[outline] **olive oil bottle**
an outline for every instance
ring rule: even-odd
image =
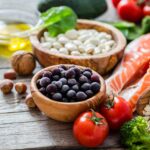
[[[10,34],[24,31],[29,30],[32,26],[28,24],[22,23],[8,23],[0,21],[0,57],[10,57],[14,52],[18,50],[22,50],[31,51],[31,44],[29,38],[12,37],[8,39],[5,39],[1,40],[1,35],[10,35]]]

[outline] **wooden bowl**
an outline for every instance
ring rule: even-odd
[[[125,46],[126,46],[126,40],[122,33],[117,29],[112,26],[107,24],[94,21],[86,20],[78,20],[77,27],[75,28],[80,29],[95,29],[98,31],[107,32],[105,33],[111,34],[116,43],[116,45],[112,51],[102,54],[98,55],[88,56],[75,56],[59,54],[55,54],[51,53],[48,49],[42,47],[40,42],[39,40],[42,35],[43,37],[43,34],[44,30],[41,31],[34,35],[30,37],[31,43],[32,43],[33,51],[38,60],[41,65],[45,67],[53,65],[62,64],[72,64],[84,66],[88,67],[96,71],[102,75],[106,74],[107,73],[114,68],[114,67],[121,58],[122,58]]]
[[[91,108],[95,109],[106,97],[106,88],[105,83],[103,79],[99,74],[94,71],[93,72],[99,76],[100,80],[101,87],[99,92],[94,96],[86,100],[78,102],[64,103],[66,102],[59,102],[51,99],[45,96],[41,93],[39,91],[36,85],[36,82],[39,77],[43,71],[48,70],[50,71],[59,66],[60,65],[56,65],[54,66],[48,67],[42,70],[35,74],[31,81],[31,93],[34,100],[34,101],[40,110],[46,114],[49,117],[56,120],[66,122],[70,122],[74,121],[79,114]],[[77,66],[82,69],[86,67]],[[70,65],[66,65],[67,67],[72,66]]]

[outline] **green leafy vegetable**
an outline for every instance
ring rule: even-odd
[[[128,41],[134,40],[135,39],[141,36],[142,35],[150,32],[150,16],[145,16],[147,17],[143,18],[141,25],[142,26],[139,26],[134,23],[127,22],[123,21],[124,22],[119,22],[111,23],[111,24],[120,30],[124,35]]]
[[[65,33],[67,30],[75,28],[77,20],[77,16],[76,15],[71,8],[70,8],[66,6],[62,6],[58,7],[54,7],[41,14],[40,18],[42,19],[44,23],[42,25],[43,28],[47,28],[50,35],[51,36],[56,36],[61,33]]]
[[[121,140],[122,144],[128,148],[128,149],[133,150],[149,150],[150,146],[150,134],[148,130],[148,123],[143,117],[139,116],[135,118],[128,122],[127,122],[122,126],[120,131],[121,135]]]

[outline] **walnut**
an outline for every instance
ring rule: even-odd
[[[16,72],[17,73],[20,75],[28,75],[32,74],[32,73],[36,66],[36,63],[34,55],[32,53],[23,51],[18,51],[14,53],[11,59],[11,63],[12,67]]]

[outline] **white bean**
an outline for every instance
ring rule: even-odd
[[[88,36],[90,35],[84,34],[80,36],[79,35],[78,40],[81,40],[79,41],[84,42],[90,37]]]
[[[85,52],[89,54],[93,54],[95,47],[93,44],[88,44],[85,49]]]
[[[76,39],[77,39],[78,35],[78,34],[77,30],[73,29],[68,31],[65,33],[65,35],[66,37],[73,40]]]
[[[73,51],[72,50],[71,55],[77,56],[80,56],[81,55],[79,51]]]
[[[59,42],[54,42],[52,45],[54,48],[59,49],[63,47]]]
[[[62,36],[58,38],[58,40],[61,44],[65,44],[70,41],[68,40],[70,39],[66,38],[68,37]]]
[[[98,47],[97,46],[94,50],[94,54],[97,55],[95,54],[100,54],[101,52],[100,48]]]
[[[65,48],[60,48],[59,51],[60,53],[68,55],[69,54],[67,49]]]
[[[48,42],[45,42],[41,43],[42,47],[47,48],[51,48],[52,44],[53,43]]]
[[[78,49],[76,45],[72,43],[67,43],[66,45],[65,43],[65,48],[66,48],[70,51],[77,51]]]
[[[85,46],[84,45],[80,45],[78,48],[80,53],[84,53],[85,51]]]
[[[99,40],[93,37],[89,39],[84,42],[84,44],[92,44],[96,46],[99,44]]]
[[[78,40],[74,40],[73,43],[77,46],[83,45],[82,44],[82,42]]]
[[[51,48],[50,51],[50,52],[55,54],[56,52],[56,54],[60,52],[55,48]]]

